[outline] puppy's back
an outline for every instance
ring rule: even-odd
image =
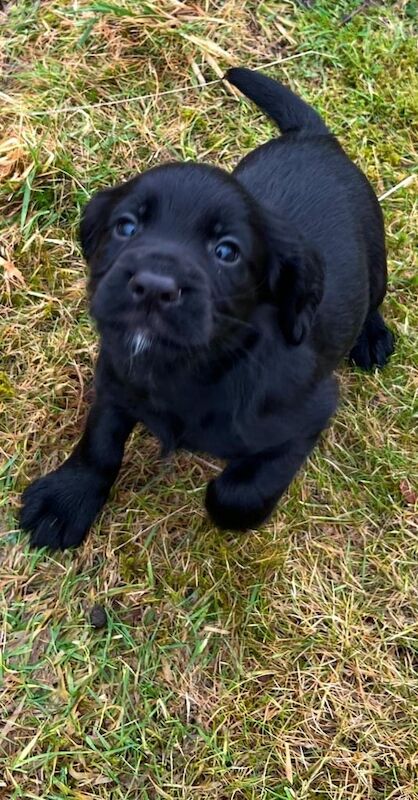
[[[364,321],[371,293],[370,276],[374,282],[386,274],[383,216],[376,196],[364,173],[351,161],[336,138],[313,109],[284,86],[264,76],[245,69],[227,72],[227,78],[239,88],[276,121],[284,135],[270,140],[246,155],[236,167],[233,174],[259,204],[260,209],[268,212],[270,223],[273,227],[275,218],[299,235],[320,255],[324,272],[324,292],[316,319],[315,334],[318,349],[328,360],[337,363],[357,336]]]

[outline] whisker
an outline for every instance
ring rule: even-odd
[[[241,354],[245,356],[249,362],[250,362],[258,368],[265,368],[264,362],[254,356],[254,354],[243,345],[238,342],[234,342],[222,341],[221,350],[228,355]],[[243,326],[248,328],[253,331],[257,330],[254,326],[249,323],[246,323],[240,320],[233,320],[235,321]]]
[[[227,300],[231,299],[244,298],[248,297],[252,295],[260,288],[265,284],[265,279],[262,279],[260,282],[246,291],[239,292],[225,295],[216,295],[216,300]]]
[[[224,312],[215,311],[213,315],[221,318],[225,319],[233,323],[238,328],[246,328],[255,332],[256,328],[253,324],[243,320],[238,319]]]

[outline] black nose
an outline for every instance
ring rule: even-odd
[[[141,271],[132,276],[129,282],[129,286],[132,294],[135,300],[154,303],[161,305],[169,305],[178,301],[181,291],[173,277],[145,271]]]

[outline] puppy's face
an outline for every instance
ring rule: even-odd
[[[207,348],[214,339],[221,339],[235,322],[244,321],[258,301],[259,287],[263,284],[265,248],[255,222],[255,206],[236,180],[216,168],[192,164],[160,166],[120,186],[101,192],[92,199],[85,210],[81,226],[82,246],[90,267],[91,311],[102,336],[135,354],[149,350],[172,352],[183,349]]]

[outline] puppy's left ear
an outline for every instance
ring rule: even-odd
[[[113,196],[114,188],[99,191],[94,195],[83,209],[82,214],[79,231],[79,236],[83,255],[87,262],[91,259],[99,243],[101,233],[105,226],[105,221]]]
[[[313,324],[318,306],[323,296],[324,282],[324,273],[322,264],[318,255],[290,225],[280,223],[277,219],[271,218],[266,233],[268,252],[267,279],[272,298],[278,307],[280,323],[285,337],[290,344],[299,345],[307,336]]]

